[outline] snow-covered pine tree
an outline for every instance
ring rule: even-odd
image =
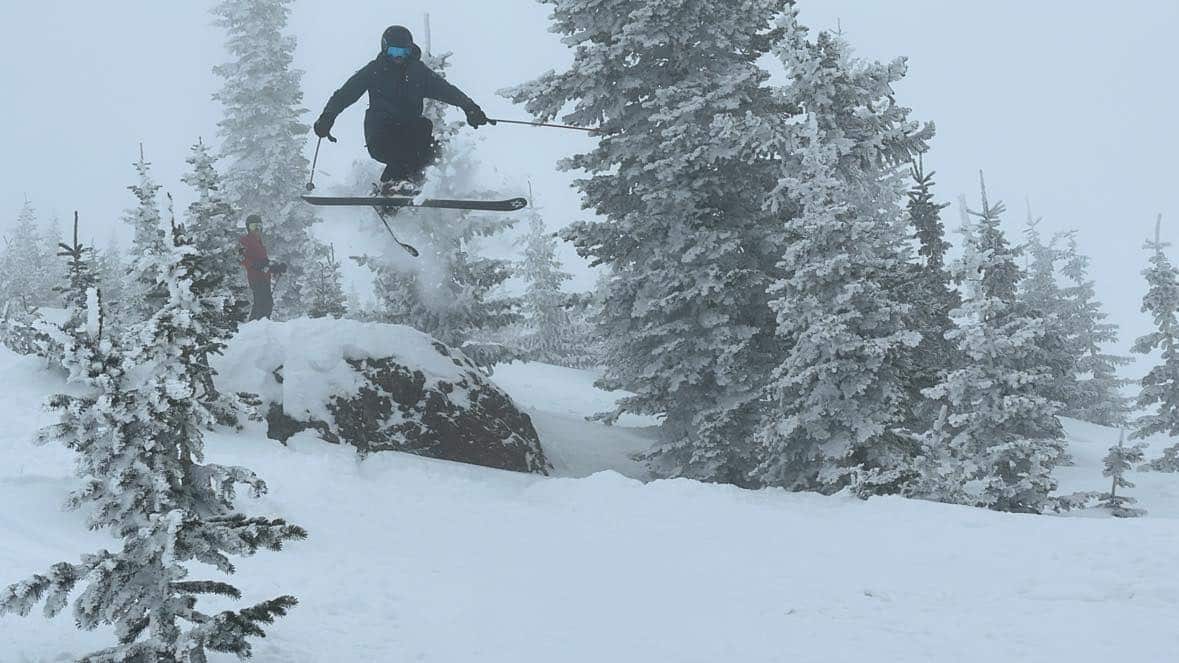
[[[98,255],[96,259],[96,267],[107,313],[108,323],[112,321],[110,312],[121,308],[124,300],[128,268],[116,234],[112,233],[107,245]]]
[[[1147,464],[1145,468],[1155,471],[1173,473],[1179,473],[1179,444],[1166,448],[1163,452],[1160,457]]]
[[[954,265],[953,276],[961,285],[962,303],[952,314],[957,326],[948,336],[956,344],[962,360],[939,385],[925,392],[927,396],[940,402],[941,412],[937,426],[925,436],[928,464],[924,469],[923,484],[915,493],[935,500],[973,505],[1004,511],[1040,513],[1051,505],[1049,496],[1056,486],[1051,470],[1063,459],[1063,429],[1056,414],[1061,406],[1044,396],[1044,384],[1052,379],[1052,370],[1043,364],[1037,338],[1045,333],[1043,319],[1029,316],[1015,299],[1021,271],[1000,226],[1003,203],[990,204],[984,183],[982,188],[982,208],[977,225],[963,224],[964,254]]]
[[[60,272],[53,257],[56,251],[50,251],[37,225],[37,215],[31,203],[26,200],[13,227],[7,230],[3,238],[3,249],[0,253],[0,344],[19,354],[44,357],[52,363],[61,355],[58,344],[52,341],[46,331],[46,324],[39,309],[48,306],[61,307],[60,298],[56,296],[54,288],[57,281],[50,280]]]
[[[18,215],[15,224],[4,237],[4,249],[0,257],[0,274],[4,287],[0,296],[9,315],[34,312],[38,308],[52,305],[56,298],[52,288],[57,281],[50,280],[51,274],[60,271],[50,267],[54,253],[48,250],[38,225],[37,214],[31,203],[26,201]]]
[[[801,121],[784,121],[774,151],[785,156],[773,208],[786,216],[785,233],[791,240],[779,265],[784,275],[771,286],[778,333],[788,348],[769,387],[774,406],[767,418],[757,475],[765,483],[789,488],[834,492],[847,488],[862,496],[897,492],[916,479],[917,443],[899,431],[909,420],[912,407],[907,360],[922,338],[912,325],[917,316],[897,274],[907,270],[913,258],[905,236],[898,232],[904,193],[900,169],[924,150],[931,131],[908,118],[910,110],[894,103],[892,86],[904,77],[904,60],[884,64],[855,61],[842,37],[823,31],[813,43],[791,9],[778,23],[784,34],[776,51],[791,76],[782,105],[806,109]]]
[[[225,167],[224,182],[228,203],[242,216],[258,212],[267,222],[267,249],[272,261],[288,265],[289,271],[275,288],[275,312],[277,317],[297,317],[305,313],[303,274],[317,255],[318,243],[309,232],[317,219],[311,208],[300,200],[310,165],[303,151],[309,128],[301,119],[305,112],[301,86],[302,72],[293,67],[296,38],[285,34],[292,0],[221,0],[213,10],[217,25],[225,29],[231,61],[213,69],[225,82],[214,98],[224,105],[224,117],[219,123]]]
[[[221,178],[216,169],[216,157],[203,141],[198,139],[186,161],[191,169],[181,180],[196,192],[197,198],[187,209],[185,227],[197,251],[205,258],[208,269],[217,275],[221,292],[216,294],[223,296],[228,303],[225,317],[217,323],[224,335],[231,335],[248,314],[250,299],[239,256],[239,237],[242,232],[237,223],[233,210],[226,201]]]
[[[1028,260],[1025,277],[1020,281],[1019,302],[1029,316],[1038,317],[1044,321],[1044,334],[1036,341],[1043,355],[1042,362],[1054,371],[1051,386],[1045,395],[1067,408],[1078,400],[1078,361],[1081,351],[1070,343],[1068,306],[1058,280],[1057,265],[1064,257],[1057,245],[1060,237],[1054,237],[1046,243],[1039,229],[1042,219],[1034,216],[1028,202],[1028,216],[1025,228],[1025,243],[1021,251]]]
[[[350,283],[345,301],[345,308],[347,312],[347,318],[360,321],[369,321],[373,319],[368,305],[362,299],[355,283]]]
[[[181,181],[191,187],[198,196],[188,207],[182,234],[199,259],[199,276],[194,272],[193,287],[198,296],[219,303],[202,321],[198,329],[198,364],[208,365],[210,355],[220,353],[224,346],[218,339],[231,338],[247,315],[250,301],[240,263],[238,239],[241,231],[236,227],[233,210],[225,200],[221,178],[216,169],[216,157],[200,138],[191,148],[186,162],[190,168]],[[218,423],[232,427],[240,424],[242,406],[236,395],[221,393],[216,387],[211,373],[203,373],[199,398]]]
[[[75,213],[72,243],[59,242],[53,254],[66,259],[66,270],[52,270],[61,274],[61,280],[51,288],[66,310],[65,320],[58,324],[48,322],[35,315],[4,321],[5,344],[17,353],[42,357],[48,360],[50,366],[68,368],[68,357],[80,334],[85,332],[96,338],[103,334],[105,321],[100,314],[105,304],[103,300],[94,264],[92,247],[85,246],[80,242],[78,232],[79,224],[77,211]],[[52,258],[52,262],[62,262]]]
[[[44,254],[48,259],[41,271],[41,277],[45,283],[50,284],[50,290],[55,293],[60,292],[56,286],[66,278],[66,270],[61,261],[53,258],[58,255],[60,247],[64,242],[61,225],[58,216],[53,214],[40,232],[41,238],[44,243]],[[57,308],[63,305],[60,297],[53,295],[45,305]]]
[[[1117,494],[1117,488],[1133,488],[1134,484],[1125,478],[1125,474],[1144,460],[1145,443],[1139,443],[1129,447],[1125,447],[1125,434],[1122,430],[1117,445],[1111,447],[1104,461],[1104,476],[1112,479],[1111,491],[1101,497],[1101,505],[1112,513],[1116,517],[1136,517],[1145,515],[1146,511],[1133,507],[1136,499]]]
[[[573,333],[573,323],[570,311],[571,298],[562,288],[573,277],[563,269],[557,254],[557,242],[555,234],[549,231],[539,211],[535,207],[530,211],[528,228],[524,241],[523,259],[519,267],[519,273],[527,287],[522,299],[525,334],[519,341],[531,360],[565,366],[571,358],[580,353],[579,340]]]
[[[755,464],[753,438],[761,419],[766,372],[781,356],[767,289],[775,278],[783,247],[780,220],[762,206],[777,180],[776,158],[765,147],[772,126],[786,110],[778,107],[758,60],[770,52],[774,35],[771,21],[782,10],[783,0],[545,0],[553,5],[551,30],[575,47],[570,66],[504,93],[543,121],[561,116],[569,124],[603,128],[595,148],[563,162],[562,168],[589,173],[577,183],[586,208],[596,211],[601,220],[573,224],[562,233],[590,263],[613,269],[600,330],[609,347],[601,387],[632,392],[605,420],[627,413],[662,415],[661,441],[650,459],[657,474],[748,485]]]
[[[561,365],[578,369],[602,368],[603,364],[604,345],[597,326],[596,321],[602,306],[595,292],[572,293],[567,300],[566,308],[569,329],[568,336],[576,341],[571,346],[572,351],[561,359]]]
[[[1154,240],[1146,243],[1145,247],[1151,254],[1149,267],[1143,272],[1148,284],[1148,293],[1143,297],[1142,311],[1151,315],[1157,330],[1138,338],[1132,347],[1133,352],[1145,355],[1160,354],[1161,363],[1154,366],[1140,382],[1140,390],[1136,403],[1137,409],[1150,412],[1135,419],[1132,439],[1143,439],[1160,433],[1173,437],[1179,436],[1179,320],[1179,274],[1167,255],[1165,250],[1171,245],[1161,240],[1161,214],[1156,223]],[[1179,456],[1179,443],[1168,449],[1165,455]]]
[[[1039,331],[1034,337],[1034,349],[1038,355],[1028,364],[1032,371],[1047,370],[1049,378],[1036,380],[1030,387],[1045,400],[1056,404],[1057,412],[1065,405],[1060,399],[1071,394],[1071,386],[1075,381],[1075,363],[1065,346],[1062,333],[1045,311],[1059,309],[1058,288],[1054,294],[1038,298],[1040,305],[1029,305],[1026,291],[1037,289],[1024,286],[1031,270],[1021,269],[1019,262],[1021,258],[1026,260],[1028,252],[1025,246],[1011,246],[1002,228],[1002,216],[1007,210],[1001,201],[992,207],[988,200],[984,173],[980,172],[980,184],[983,207],[981,211],[974,211],[964,204],[962,212],[970,225],[973,219],[978,219],[975,228],[981,250],[991,252],[994,256],[991,266],[984,270],[983,285],[992,298],[1011,303],[1010,315],[1024,318],[1038,325]],[[1049,271],[1042,268],[1038,266],[1037,274]],[[1044,265],[1033,260],[1030,265]],[[1062,456],[1061,461],[1068,461],[1067,456]]]
[[[912,163],[910,174],[913,182],[908,192],[908,204],[906,208],[911,229],[919,244],[918,253],[921,259],[921,265],[943,284],[948,284],[950,280],[946,266],[946,255],[951,245],[945,237],[945,226],[941,217],[941,211],[951,205],[947,203],[937,203],[933,192],[935,172],[925,170],[923,155],[919,155],[918,159]],[[949,286],[943,285],[946,290],[950,290]]]
[[[599,269],[592,291],[583,294],[574,310],[574,321],[579,330],[578,335],[585,339],[584,360],[580,368],[603,368],[606,364],[607,348],[608,344],[601,331],[606,328],[603,322],[614,272],[606,266]]]
[[[418,245],[422,255],[420,266],[404,271],[380,258],[367,257],[359,260],[359,264],[370,267],[375,273],[374,289],[378,304],[377,316],[382,322],[406,325],[428,334],[453,347],[464,349],[473,361],[489,367],[505,357],[485,342],[486,338],[518,321],[514,299],[498,295],[497,291],[511,276],[510,261],[479,256],[475,245],[480,238],[503,231],[494,220],[488,224],[467,222],[439,228],[430,244]]]
[[[1062,292],[1065,302],[1067,342],[1076,354],[1077,368],[1077,380],[1075,396],[1062,413],[1066,416],[1106,426],[1119,426],[1125,423],[1129,412],[1129,401],[1121,391],[1130,381],[1118,376],[1119,369],[1132,363],[1131,358],[1107,353],[1105,348],[1119,341],[1118,325],[1105,321],[1108,317],[1096,297],[1095,284],[1088,276],[1089,258],[1079,252],[1075,233],[1069,233],[1061,272],[1068,281]]]
[[[204,464],[202,432],[209,416],[197,397],[209,366],[201,364],[202,333],[222,301],[200,295],[203,272],[198,254],[180,230],[174,228],[157,260],[158,288],[168,293],[168,299],[150,319],[135,324],[128,333],[129,348],[116,347],[92,325],[73,331],[67,361],[73,381],[88,389],[87,395],[57,395],[50,404],[60,415],[59,423],[41,432],[40,442],[59,441],[79,453],[77,472],[85,484],[70,497],[72,507],[88,506],[91,529],[110,529],[123,543],[120,551],[103,550],[83,556],[79,563],[62,562],[0,593],[0,613],[26,615],[42,600],[48,617],[64,611],[74,590],[82,586],[73,603],[76,624],[88,630],[104,624],[113,626],[119,643],[83,658],[92,663],[120,663],[128,661],[205,661],[209,651],[251,655],[249,638],[264,636],[263,628],[298,602],[285,595],[242,610],[207,614],[197,609],[197,599],[208,594],[240,599],[240,592],[227,582],[189,579],[194,563],[208,564],[227,574],[235,572],[230,556],[250,555],[263,548],[278,550],[285,541],[306,537],[304,530],[278,519],[245,516],[234,511],[235,485],[242,484],[261,494],[266,485],[248,469]],[[88,319],[95,319],[97,299],[87,295]],[[74,292],[69,299],[73,308],[82,298]]]
[[[137,264],[142,257],[160,254],[164,249],[164,237],[162,217],[158,197],[161,188],[152,177],[150,162],[146,161],[141,144],[139,160],[133,163],[139,178],[138,183],[128,187],[137,200],[137,206],[125,213],[124,220],[131,227],[133,234],[131,249],[132,265]],[[167,294],[158,288],[159,275],[153,272],[155,262],[147,262],[144,270],[137,270],[133,267],[127,278],[122,305],[115,313],[122,324],[128,326],[149,319],[159,308]]]
[[[426,99],[422,115],[434,125],[434,135],[440,149],[447,147],[458,134],[464,124],[449,120],[450,107],[446,104],[434,100]],[[445,52],[435,53],[427,48],[422,52],[422,62],[430,69],[444,78],[450,66],[451,52]],[[439,161],[445,160],[440,157]]]
[[[981,281],[978,285],[987,296],[1013,307],[1017,304],[1019,285],[1025,275],[1018,262],[1023,254],[1022,248],[1011,246],[1002,228],[1002,216],[1006,211],[1006,206],[1001,202],[991,205],[988,199],[984,173],[980,172],[982,206],[980,211],[975,211],[966,206],[962,210],[964,225],[969,227],[969,233],[964,229],[964,239],[976,241],[975,251],[989,255],[980,269]]]
[[[958,294],[952,282],[945,261],[950,244],[945,238],[945,227],[940,214],[950,203],[936,203],[933,191],[935,173],[925,171],[923,158],[919,157],[911,169],[912,185],[908,192],[907,218],[912,232],[918,243],[918,259],[916,264],[914,288],[916,295],[911,302],[914,308],[915,330],[921,333],[922,339],[912,357],[910,372],[910,389],[917,393],[912,397],[918,400],[920,392],[935,385],[944,375],[949,367],[958,363],[953,344],[945,336],[954,327],[949,313],[961,303]]]
[[[343,277],[340,263],[335,254],[334,245],[321,246],[321,252],[312,266],[312,270],[307,279],[307,284],[310,289],[308,300],[308,315],[313,318],[333,317],[338,319],[346,316],[348,312],[343,286]]]
[[[55,254],[66,261],[65,279],[62,285],[55,287],[66,307],[67,315],[62,331],[70,337],[70,342],[84,338],[99,339],[104,338],[104,319],[105,301],[102,293],[93,247],[83,245],[79,238],[79,219],[75,212],[72,244],[59,243]],[[80,334],[85,330],[85,337]]]

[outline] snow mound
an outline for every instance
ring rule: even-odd
[[[300,319],[288,322],[256,321],[243,325],[223,355],[214,361],[220,389],[258,394],[267,402],[282,403],[289,416],[306,415],[323,421],[331,418],[327,406],[332,397],[354,397],[365,383],[348,361],[389,358],[422,372],[429,383],[458,381],[473,366],[428,335],[405,326],[330,319]],[[272,379],[281,368],[282,382]]]
[[[270,437],[284,441],[305,430],[316,430],[325,441],[347,443],[364,452],[397,451],[509,470],[544,473],[551,469],[530,419],[466,357],[433,338],[408,327],[332,319],[303,319],[287,322],[258,321],[247,324],[230,343],[224,355],[215,361],[221,390],[259,395],[267,411]]]

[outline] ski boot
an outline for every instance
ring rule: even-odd
[[[412,181],[408,180],[396,180],[392,181],[383,182],[380,187],[380,193],[383,196],[396,197],[414,197],[421,193],[421,187]]]

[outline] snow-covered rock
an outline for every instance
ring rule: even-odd
[[[284,441],[303,430],[314,430],[326,441],[346,443],[364,452],[397,451],[515,471],[547,474],[550,468],[531,421],[501,389],[489,382],[469,359],[427,335],[407,327],[331,319],[304,319],[287,322],[258,321],[246,324],[215,363],[220,390],[258,394],[268,412],[269,436]]]

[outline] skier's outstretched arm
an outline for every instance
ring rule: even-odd
[[[489,120],[481,108],[466,94],[433,71],[429,71],[426,79],[425,96],[429,98],[461,108],[466,114],[468,123],[475,128],[488,124],[496,124]]]
[[[367,90],[370,77],[368,64],[358,71],[339,89],[332,95],[319,118],[315,123],[314,128],[316,135],[323,138],[328,136],[338,115],[361,98]]]

